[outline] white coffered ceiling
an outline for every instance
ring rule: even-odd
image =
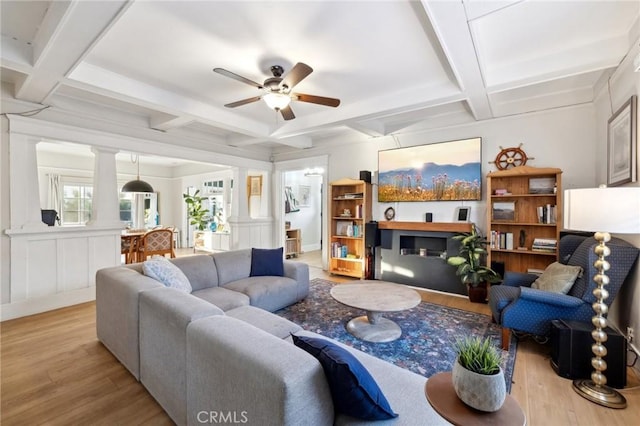
[[[474,121],[591,102],[594,84],[606,73],[615,68],[638,40],[640,1],[628,1],[348,1],[2,1],[2,79],[12,98],[42,104],[81,116],[97,117],[116,126],[156,129],[175,136],[176,143],[185,143],[192,138],[206,141],[212,146],[251,149],[269,154],[317,146],[338,135],[346,141]],[[342,99],[338,108],[292,101],[296,120],[285,121],[261,101],[231,109],[222,105],[261,94],[258,89],[212,72],[213,67],[221,67],[260,83],[269,76],[270,65],[282,65],[286,71],[299,61],[310,65],[315,71],[295,87],[299,92]]]

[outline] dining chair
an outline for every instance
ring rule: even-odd
[[[140,240],[139,247],[137,248],[138,262],[145,261],[149,256],[156,255],[164,255],[169,254],[171,258],[176,258],[173,246],[173,231],[170,229],[163,228],[165,229],[154,229],[144,234]]]
[[[132,251],[132,239],[130,238],[122,238],[121,241],[121,254],[125,256],[125,263],[128,264],[132,263],[131,253]]]

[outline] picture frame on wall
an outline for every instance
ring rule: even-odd
[[[308,185],[299,185],[298,188],[298,192],[299,192],[298,196],[299,204],[300,207],[309,207],[310,203],[310,191],[311,187]]]
[[[259,176],[248,176],[247,181],[248,179],[248,192],[249,196],[261,196],[262,192],[262,176],[258,175]]]
[[[608,121],[607,167],[607,186],[615,186],[637,181],[637,125],[636,120],[637,112],[637,96],[634,95],[618,109]]]

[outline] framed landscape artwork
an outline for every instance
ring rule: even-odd
[[[636,120],[637,100],[637,96],[634,95],[617,110],[608,122],[607,177],[607,182],[608,186],[615,186],[630,182],[635,182],[637,178],[637,125]]]
[[[443,142],[378,151],[378,202],[406,202],[478,200],[482,199],[481,184],[482,179],[481,164],[481,137]]]

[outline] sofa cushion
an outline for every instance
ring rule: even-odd
[[[225,285],[224,288],[245,294],[250,298],[250,305],[272,312],[290,305],[300,300],[300,292],[298,284],[295,280],[287,277],[265,276],[250,277],[232,282]]]
[[[283,248],[282,247],[275,249],[266,249],[252,248],[251,267],[250,276],[284,276],[283,255]]]
[[[199,254],[197,255],[180,257],[171,259],[171,262],[182,270],[189,280],[191,284],[193,291],[218,286],[218,275],[215,264],[211,255],[205,254]]]
[[[194,291],[191,293],[197,297],[217,306],[224,311],[227,311],[242,306],[250,305],[250,298],[246,295],[242,293],[221,287],[212,287]]]
[[[143,262],[142,268],[144,275],[148,276],[162,283],[167,287],[172,288],[189,293],[193,290],[188,279],[181,269],[176,266],[163,256],[155,255],[151,259]]]
[[[251,266],[251,249],[243,249],[224,252],[214,253],[212,256],[214,260],[218,274],[218,285],[222,286],[228,283],[241,279],[249,277]]]
[[[577,277],[581,275],[583,270],[582,267],[578,266],[565,265],[558,262],[554,262],[548,266],[540,277],[534,281],[531,287],[536,289],[558,293],[567,294],[573,285]]]
[[[350,416],[365,420],[381,420],[394,418],[398,415],[392,411],[387,400],[375,381],[363,365],[347,350],[326,339],[292,335],[293,340],[295,345],[303,349],[318,359],[324,369],[336,411]]]

